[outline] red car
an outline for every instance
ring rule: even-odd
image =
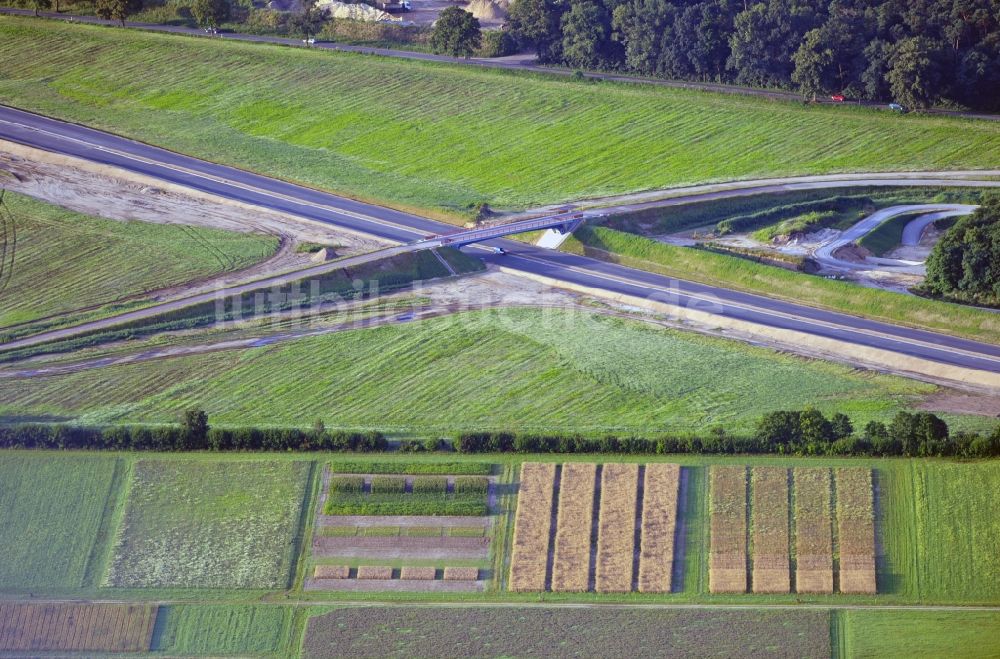
[[[844,95],[836,94],[838,95],[833,95],[830,97],[832,101],[839,103],[840,103],[845,101],[845,97]]]

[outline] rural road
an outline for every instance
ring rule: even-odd
[[[569,76],[577,74],[575,69],[538,64],[534,55],[524,54],[500,58],[463,58],[412,51],[343,44],[318,40],[311,48],[315,49],[368,54],[404,59],[448,63],[485,68],[533,72]],[[726,84],[661,79],[635,75],[627,75],[587,70],[584,75],[590,79],[618,82],[648,84],[664,87],[769,98],[775,100],[802,102],[803,96],[795,92],[744,87]],[[301,39],[262,35],[256,35],[225,31],[210,36],[201,29],[184,26],[126,21],[126,27],[130,28],[208,38],[249,42],[268,43],[304,47]],[[74,22],[118,27],[119,23],[94,16],[81,16],[51,12],[39,12],[39,17]],[[1000,115],[985,113],[935,109],[921,111],[925,113],[995,121],[1000,121]],[[887,103],[852,100],[847,103],[836,103],[827,99],[818,99],[818,103],[832,105],[856,105],[888,111]],[[0,6],[0,14],[34,17],[35,12],[30,9]]]
[[[930,222],[940,218],[967,215],[973,212],[978,206],[959,204],[921,204],[919,205],[898,205],[879,210],[861,220],[835,237],[817,247],[813,255],[818,262],[827,267],[855,270],[891,269],[895,272],[919,274],[923,274],[925,265],[921,262],[874,257],[870,257],[863,262],[858,262],[837,258],[836,253],[841,248],[856,242],[892,218],[901,215],[922,212],[927,213],[908,223],[904,230],[914,227],[910,234],[916,233],[917,243],[923,230]]]
[[[550,278],[574,286],[661,302],[772,328],[786,329],[990,373],[1000,373],[1000,346],[885,323],[780,300],[671,278],[580,256],[547,250],[500,238],[466,248],[487,261],[500,264],[513,271]],[[89,128],[6,107],[0,106],[0,139],[113,166],[200,191],[404,243],[422,239],[425,235],[453,233],[456,227],[407,213],[361,202],[227,166],[207,162]],[[844,188],[863,184],[864,174],[838,181]],[[509,252],[505,257],[492,254],[491,246],[502,246]],[[742,194],[753,194],[753,183],[745,183]],[[816,184],[831,185],[828,180]],[[882,174],[870,177],[892,177]]]

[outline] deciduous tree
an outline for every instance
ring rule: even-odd
[[[480,48],[481,42],[481,30],[479,21],[470,13],[458,7],[448,7],[440,14],[431,37],[431,45],[436,53],[468,58]]]

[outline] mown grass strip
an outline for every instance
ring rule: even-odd
[[[747,587],[747,475],[745,466],[721,466],[715,465],[709,468],[710,525],[709,593],[744,593]]]
[[[788,469],[780,467],[754,466],[751,471],[752,504],[751,508],[752,556],[752,590],[756,593],[788,593],[790,589],[789,499]]]
[[[876,594],[875,549],[875,536],[872,479],[871,468],[853,467],[836,469],[836,502],[838,529],[839,563],[839,588],[841,593]]]
[[[795,467],[794,474],[796,565],[796,592],[828,594],[833,592],[833,544],[831,510],[831,477],[829,468],[817,468]]]
[[[637,514],[639,466],[635,464],[609,463],[603,465],[602,471],[599,516],[595,591],[603,593],[618,593],[631,592],[633,585],[633,564],[635,545],[635,523]]]
[[[591,534],[597,465],[592,463],[565,463],[563,467],[560,485],[556,534],[555,538],[552,583],[552,592],[584,592],[588,590],[591,546]]]
[[[549,546],[556,464],[523,463],[521,467],[519,492],[515,520],[508,587],[513,592],[545,591],[546,568]]]

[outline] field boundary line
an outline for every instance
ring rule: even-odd
[[[308,559],[311,555],[311,549],[312,539],[315,532],[316,510],[319,504],[318,500],[323,488],[324,472],[327,463],[315,459],[310,461],[310,469],[303,495],[304,499],[300,511],[300,517],[297,527],[297,531],[293,537],[293,544],[288,581],[288,587],[293,590],[301,590],[304,585]]]
[[[94,543],[87,560],[82,584],[86,587],[101,587],[102,581],[106,578],[119,538],[119,534],[123,516],[131,490],[134,460],[128,457],[115,457],[115,464],[111,481],[106,497],[105,507]]]

